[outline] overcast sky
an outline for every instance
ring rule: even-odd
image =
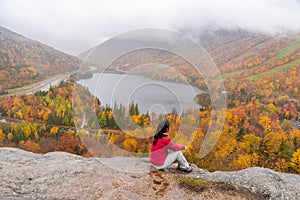
[[[56,48],[75,55],[98,44],[106,39],[122,32],[144,27],[159,27],[180,30],[184,28],[199,30],[207,25],[216,27],[231,28],[238,27],[249,30],[254,30],[275,33],[273,32],[296,31],[300,31],[300,0],[0,0],[0,25],[31,38],[42,42]]]

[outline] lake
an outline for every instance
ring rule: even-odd
[[[195,96],[203,91],[196,87],[186,84],[168,82],[164,81],[160,81],[141,76],[125,74],[99,73],[94,73],[92,78],[79,80],[78,83],[87,87],[92,94],[100,99],[102,105],[109,104],[112,108],[115,103],[119,104],[128,105],[133,101],[138,104],[140,112],[145,113],[149,110],[149,113],[164,114],[170,113],[175,108],[179,115],[183,110],[192,109],[198,109],[199,107],[194,100]]]

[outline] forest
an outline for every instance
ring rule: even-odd
[[[188,137],[178,131],[178,127],[185,124],[196,123],[193,115],[181,122],[181,117],[175,112],[166,116],[171,123],[170,137],[175,138],[178,142],[190,144],[185,152],[189,161],[210,170],[236,170],[254,166],[265,167],[285,172],[299,173],[300,139],[300,130],[293,127],[292,122],[299,117],[299,103],[293,99],[299,95],[295,86],[300,84],[298,76],[299,68],[293,67],[289,71],[276,72],[277,78],[272,75],[254,81],[246,79],[242,82],[235,82],[229,79],[225,83],[230,89],[227,100],[226,119],[222,133],[218,142],[211,153],[202,159],[199,158],[199,151],[210,120],[210,107],[198,111],[201,116],[198,129]],[[108,106],[102,106],[98,98],[89,96],[87,105],[94,105],[99,124],[102,128],[102,132],[94,130],[93,134],[86,134],[85,130],[77,131],[74,127],[74,119],[72,115],[72,92],[75,82],[69,79],[57,86],[51,87],[49,91],[40,91],[32,95],[25,95],[18,97],[7,97],[1,101],[0,111],[5,119],[19,119],[18,123],[8,124],[1,124],[0,135],[0,142],[2,146],[16,147],[39,153],[61,150],[89,157],[100,154],[97,152],[90,153],[81,142],[82,136],[97,138],[98,142],[106,143],[107,147],[113,144],[121,148],[144,156],[148,154],[151,142],[151,138],[135,138],[134,135],[146,134],[153,134],[153,128],[147,126],[150,121],[149,113],[143,114],[139,113],[138,105],[133,103],[127,107],[123,105],[114,105],[113,109]],[[124,116],[123,121],[126,126],[131,120],[143,128],[126,133],[119,129],[114,119],[114,113],[118,113],[117,116]],[[89,93],[82,86],[82,93]],[[126,112],[130,112],[130,116],[121,115]],[[278,80],[284,81],[282,84]]]

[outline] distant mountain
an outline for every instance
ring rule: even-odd
[[[58,74],[69,72],[79,69],[80,61],[77,57],[69,55],[36,41],[27,38],[11,31],[3,27],[0,27],[0,93],[4,90],[23,86],[27,84],[41,80],[46,77],[52,76]]]
[[[225,46],[233,42],[248,40],[256,37],[259,35],[263,35],[261,34],[255,33],[251,33],[244,30],[238,29],[233,30],[219,29],[205,28],[207,29],[199,30],[199,31],[188,29],[184,29],[180,31],[178,31],[182,33],[188,37],[193,39],[201,45],[206,51],[210,52],[215,50],[219,48],[220,47]],[[129,41],[121,41],[118,39],[112,39],[114,40],[110,43],[115,42],[115,45],[111,45],[111,47],[120,48],[120,45],[125,45],[134,42],[138,42],[133,40]],[[79,54],[78,57],[82,59],[86,58],[95,48],[97,46],[95,46]]]
[[[278,73],[283,70],[287,70],[291,68],[300,66],[300,34],[269,35],[264,33],[256,32],[251,32],[239,29],[229,29],[208,28],[198,31],[187,29],[180,31],[197,42],[206,50],[220,70],[221,74],[223,74],[223,78],[234,78],[232,79],[246,78],[254,80],[268,74]],[[131,71],[134,67],[149,63],[158,63],[167,65],[174,68],[187,78],[188,81],[196,85],[201,85],[198,73],[192,70],[188,63],[178,56],[160,49],[139,49],[127,53],[117,58],[110,58],[112,68],[122,71]],[[133,44],[139,42],[133,39],[129,40],[112,39],[105,53],[101,47],[102,52],[92,53],[88,60],[97,66],[100,55],[102,60],[107,52],[115,52],[127,45],[135,46]],[[92,51],[96,48],[94,47],[80,54],[79,57],[83,59]]]

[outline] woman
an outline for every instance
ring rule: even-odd
[[[179,145],[171,141],[168,137],[167,133],[169,130],[169,122],[167,121],[163,121],[158,125],[157,132],[154,137],[152,143],[150,158],[151,163],[154,168],[159,169],[165,169],[175,161],[179,162],[178,163],[178,169],[182,171],[188,172],[192,172],[192,168],[187,161],[183,154],[181,150],[185,150],[187,146],[181,145]]]

